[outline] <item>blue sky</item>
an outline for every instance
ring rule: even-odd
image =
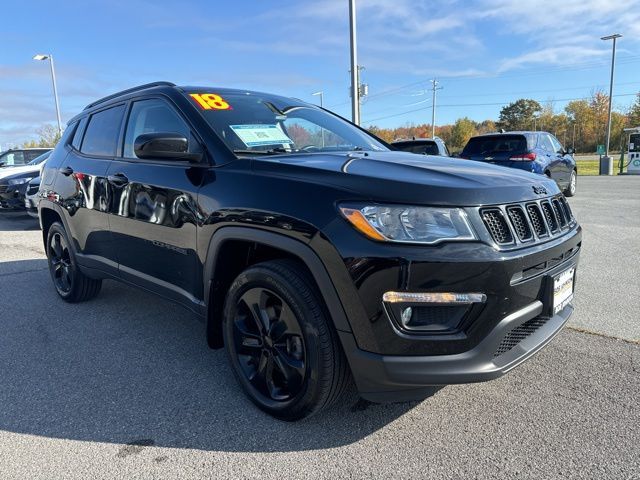
[[[3,26],[0,32],[0,147],[34,138],[39,125],[56,122],[47,63],[32,60],[34,53],[54,54],[63,121],[68,120],[92,100],[121,89],[154,80],[169,80],[179,84],[200,84],[263,90],[317,102],[311,93],[323,89],[325,105],[345,116],[350,116],[349,95],[348,0],[216,2],[212,1],[154,2],[141,1],[77,2],[57,0],[54,9],[49,1],[12,2],[3,5]],[[568,99],[586,97],[595,89],[608,89],[611,44],[598,38],[617,31],[625,35],[618,44],[614,109],[626,110],[640,89],[640,0],[613,1],[609,0],[478,0],[474,1],[358,0],[359,63],[365,67],[361,79],[369,85],[370,96],[362,106],[363,125],[396,126],[431,121],[430,79],[436,77],[444,88],[439,93],[436,124],[451,123],[463,115],[478,120],[497,117],[503,104],[522,97],[551,102],[560,111]]]

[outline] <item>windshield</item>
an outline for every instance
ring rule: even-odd
[[[247,92],[231,92],[193,91],[188,94],[209,124],[229,148],[237,154],[277,154],[302,153],[388,150],[385,146],[369,135],[338,117],[309,104],[287,98]]]
[[[519,153],[527,151],[527,138],[523,135],[502,135],[492,136],[481,136],[471,138],[463,150],[462,155],[480,155],[502,153]]]
[[[32,161],[27,164],[30,165],[38,165],[42,163],[50,156],[51,152],[52,151],[48,151],[32,160]]]

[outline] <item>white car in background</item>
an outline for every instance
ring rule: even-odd
[[[42,169],[50,155],[51,151],[47,151],[34,159],[26,165],[11,167],[5,167],[0,170],[0,209],[22,209],[25,205],[25,195],[28,183],[33,179],[40,176]]]

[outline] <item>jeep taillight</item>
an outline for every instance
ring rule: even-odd
[[[536,159],[536,153],[531,152],[526,154],[518,155],[510,157],[510,160],[515,161],[532,161]]]

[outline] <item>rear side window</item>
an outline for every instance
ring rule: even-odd
[[[439,155],[438,145],[434,142],[403,142],[392,144],[396,149],[408,152],[421,154],[434,155]]]
[[[150,99],[135,102],[132,107],[127,125],[123,155],[126,158],[136,158],[134,151],[134,147],[135,139],[142,134],[151,133],[175,133],[180,134],[189,140],[190,136],[190,128],[174,109],[164,101],[159,99]]]
[[[91,115],[81,147],[81,152],[89,155],[104,156],[115,156],[122,118],[124,110],[124,105],[120,105]]]
[[[30,162],[41,155],[47,151],[44,150],[33,150],[29,151],[25,151],[25,162],[29,163]]]
[[[79,124],[74,134],[73,139],[71,143],[74,149],[79,150],[81,145],[83,134],[88,120],[87,116],[81,119]]]
[[[524,135],[497,135],[493,136],[483,136],[471,138],[463,150],[462,154],[469,155],[484,155],[494,153],[519,153],[527,151],[527,141]]]

